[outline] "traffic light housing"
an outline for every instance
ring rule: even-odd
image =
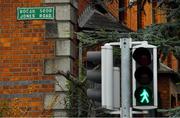
[[[142,45],[134,46],[132,49],[132,72],[133,84],[132,82],[133,89],[132,93],[133,101],[133,108],[140,109],[152,109],[157,108],[157,50],[156,46],[150,45],[146,44],[148,45]]]
[[[113,68],[113,55],[112,46],[108,45],[105,45],[101,47],[101,51],[88,51],[87,54],[87,79],[97,85],[97,86],[92,87],[87,89],[87,94],[90,99],[100,102],[102,107],[108,109],[112,109],[117,106],[118,103],[115,103],[114,101],[114,81],[114,73],[118,73]],[[115,84],[116,88],[119,87],[120,82],[117,86],[117,84]],[[119,93],[115,95],[117,96],[118,94],[120,97]]]
[[[96,101],[101,102],[101,84],[100,86],[101,82],[101,52],[99,51],[88,51],[87,54],[87,66],[86,64],[87,72],[87,80],[88,80],[95,83],[98,86],[87,89],[87,94],[91,99]]]

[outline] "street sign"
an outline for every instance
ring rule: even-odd
[[[55,8],[53,7],[18,7],[17,10],[17,19],[20,20],[35,20],[48,19],[46,20],[51,19],[55,19]]]

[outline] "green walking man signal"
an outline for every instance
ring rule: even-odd
[[[144,102],[149,103],[149,95],[147,91],[145,90],[147,89],[143,89],[143,92],[139,95],[142,97],[140,102],[142,103],[146,103]]]
[[[135,94],[137,101],[139,104],[140,105],[149,105],[153,102],[152,97],[152,91],[151,93],[152,90],[147,87],[140,87],[136,90]]]

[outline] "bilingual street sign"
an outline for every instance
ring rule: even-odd
[[[17,10],[17,20],[39,20],[44,19],[51,20],[55,19],[55,8],[53,7],[18,7]]]

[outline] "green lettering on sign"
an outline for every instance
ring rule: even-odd
[[[20,20],[33,20],[44,19],[48,19],[46,20],[51,19],[55,19],[55,8],[53,7],[18,7],[17,10],[17,19]]]

